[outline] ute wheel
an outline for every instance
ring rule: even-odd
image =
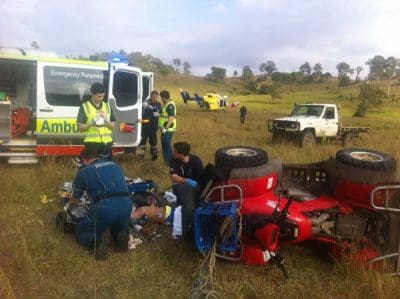
[[[349,132],[349,133],[344,134],[342,138],[342,143],[343,147],[357,147],[362,144],[362,137],[359,135],[352,133]]]
[[[300,142],[300,146],[303,148],[312,147],[314,146],[316,142],[314,134],[310,130],[306,130],[301,136]]]
[[[377,171],[384,171],[395,170],[397,166],[397,163],[395,159],[389,155],[381,152],[367,149],[356,149],[352,148],[348,149],[344,149],[336,153],[336,160],[348,165],[360,168]]]
[[[228,146],[220,149],[216,151],[215,156],[215,166],[221,169],[226,168],[230,169],[237,168],[247,168],[260,166],[266,164],[268,161],[268,157],[267,153],[263,150],[259,148],[244,146]]]
[[[280,142],[281,141],[281,137],[277,134],[279,133],[272,133],[272,143],[275,144]]]

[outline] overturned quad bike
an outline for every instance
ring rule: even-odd
[[[283,258],[279,253],[280,247],[307,241],[314,241],[326,245],[334,257],[339,258],[344,254],[353,253],[356,260],[373,265],[389,265],[389,271],[396,275],[400,275],[400,240],[399,236],[400,212],[400,183],[397,179],[396,160],[390,156],[377,151],[365,149],[345,149],[337,152],[335,158],[311,164],[285,164],[277,160],[268,161],[268,154],[262,149],[243,146],[233,146],[220,149],[215,153],[215,172],[219,175],[210,176],[202,194],[206,203],[195,212],[195,231],[197,247],[204,252],[210,249],[207,239],[217,243],[217,257],[240,260],[249,265],[264,265],[272,262],[277,264],[287,276]],[[227,215],[231,221],[230,225],[226,226]]]

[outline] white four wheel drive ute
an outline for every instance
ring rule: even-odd
[[[366,132],[370,129],[367,127],[345,127],[341,125],[339,110],[336,104],[301,104],[296,105],[290,116],[268,120],[268,129],[272,134],[272,139],[274,142],[284,138],[292,139],[299,142],[302,147],[313,145],[317,139],[327,139],[325,140],[341,139],[344,145],[346,145],[356,137],[358,137],[360,132]]]

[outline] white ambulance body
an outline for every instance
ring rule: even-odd
[[[0,99],[0,157],[7,157],[10,163],[23,163],[36,162],[38,157],[49,155],[77,156],[83,148],[83,140],[84,136],[79,130],[76,121],[79,108],[82,102],[90,99],[90,88],[93,83],[98,82],[103,83],[107,90],[105,99],[110,105],[116,119],[116,123],[113,133],[113,153],[122,152],[127,149],[136,147],[140,143],[141,129],[140,120],[142,111],[142,101],[150,97],[150,93],[153,88],[153,74],[122,63],[95,62],[57,58],[47,52],[46,57],[28,55],[27,51],[21,50],[16,52],[9,49],[0,49],[0,94],[7,95],[7,99]],[[15,134],[15,123],[12,115],[21,107],[29,109],[32,113],[32,117],[29,127],[26,132]],[[33,55],[40,55],[37,50]]]

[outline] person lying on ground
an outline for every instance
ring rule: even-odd
[[[163,224],[168,225],[172,225],[172,237],[175,238],[182,235],[182,227],[181,206],[174,207],[168,206],[162,207],[158,207],[154,205],[149,206],[142,206],[132,210],[130,223],[134,226],[138,223],[145,221],[147,219],[155,223]]]

